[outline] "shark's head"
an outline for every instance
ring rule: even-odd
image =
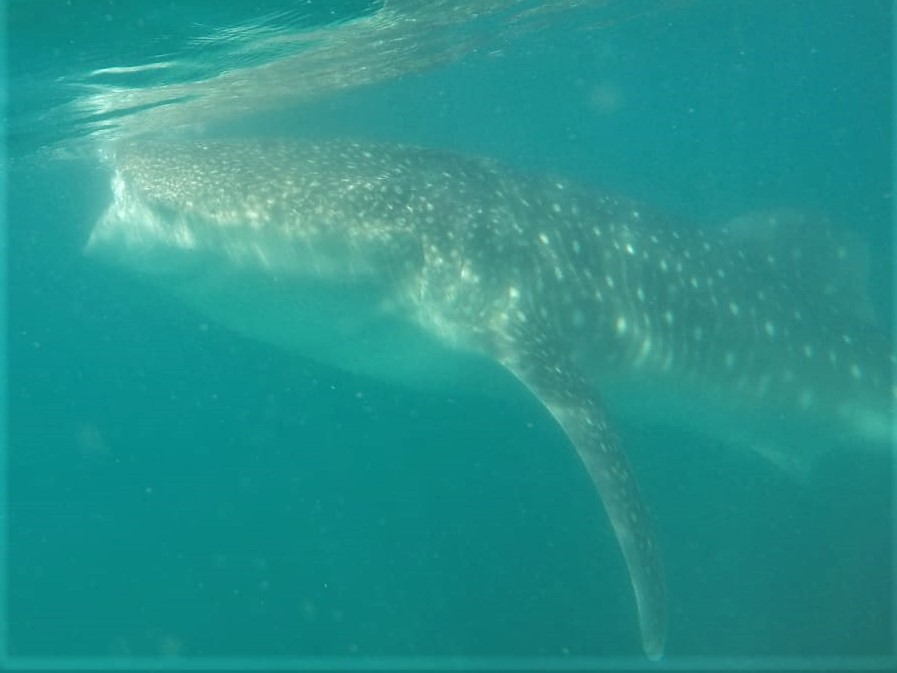
[[[405,246],[403,220],[394,216],[402,194],[392,194],[392,200],[384,201],[380,190],[390,177],[369,150],[347,143],[338,147],[308,143],[269,143],[139,142],[119,146],[114,154],[113,201],[94,227],[86,246],[87,252],[155,277],[183,277],[215,264],[273,273],[343,280],[382,272],[378,267],[401,259],[407,264],[416,259]]]
[[[188,275],[197,267],[196,251],[197,245],[196,228],[203,226],[194,218],[188,218],[172,204],[150,198],[143,188],[143,180],[117,170],[112,179],[113,200],[91,232],[84,250],[90,255],[117,264],[146,275],[175,279]]]

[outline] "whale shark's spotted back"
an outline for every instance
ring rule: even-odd
[[[601,496],[624,555],[635,592],[644,647],[652,658],[662,654],[666,635],[666,600],[662,569],[645,507],[598,394],[606,395],[612,409],[690,416],[720,433],[722,421],[764,427],[785,450],[790,439],[780,418],[817,442],[890,444],[894,360],[887,339],[861,307],[852,249],[824,231],[806,246],[792,218],[771,216],[709,231],[668,222],[625,200],[598,195],[562,180],[521,176],[492,161],[409,147],[345,142],[204,142],[132,143],[115,151],[114,201],[91,235],[89,248],[158,277],[198,307],[241,330],[348,368],[386,376],[406,367],[408,376],[430,377],[458,352],[498,362],[528,387],[554,416],[577,450]]]

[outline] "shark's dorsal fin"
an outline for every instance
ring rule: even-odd
[[[870,276],[870,254],[868,243],[858,234],[837,228],[823,215],[785,208],[755,212],[730,220],[723,229],[737,246],[751,256],[753,261],[760,260],[768,270],[783,275],[796,291],[802,290],[816,294],[819,300],[863,322],[874,324],[880,321],[870,300],[869,286]]]
[[[657,660],[663,655],[667,624],[666,590],[662,566],[649,517],[625,455],[613,430],[609,427],[603,407],[597,395],[575,369],[559,357],[548,357],[541,351],[538,361],[517,355],[501,358],[501,363],[533,392],[554,417],[575,447],[601,498],[626,562],[636,600],[643,647],[648,657]]]

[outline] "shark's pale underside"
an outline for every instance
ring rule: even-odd
[[[601,196],[562,180],[521,176],[492,161],[409,147],[334,141],[193,141],[125,143],[114,151],[113,202],[91,233],[87,249],[145,274],[217,320],[242,332],[356,372],[412,383],[469,384],[490,361],[513,373],[549,410],[576,449],[600,495],[625,559],[635,596],[644,650],[651,658],[662,655],[668,626],[664,574],[646,509],[621,446],[609,423],[603,396],[611,410],[684,419],[711,432],[738,436],[775,456],[787,453],[795,436],[805,444],[890,445],[894,358],[887,339],[858,298],[853,249],[821,230],[805,238],[787,218],[746,221],[710,230],[676,226],[627,201]]]

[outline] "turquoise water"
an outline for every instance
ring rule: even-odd
[[[566,440],[539,405],[524,394],[500,399],[409,391],[333,370],[238,336],[80,253],[87,233],[109,199],[108,176],[97,156],[115,139],[141,131],[373,137],[453,149],[502,159],[525,170],[557,173],[632,196],[703,225],[782,205],[822,215],[870,242],[870,296],[885,325],[892,312],[892,6],[887,1],[506,2],[178,3],[176,8],[136,0],[110,3],[12,2],[6,6],[8,93],[7,177],[8,465],[5,651],[14,666],[36,661],[59,668],[161,659],[170,667],[316,662],[323,666],[480,666],[643,665],[629,583],[605,515]],[[756,456],[714,445],[681,430],[620,428],[654,519],[665,562],[672,610],[666,662],[682,667],[775,666],[783,660],[849,668],[885,666],[894,652],[892,474],[889,457],[866,452],[824,457],[807,476],[786,475]]]

